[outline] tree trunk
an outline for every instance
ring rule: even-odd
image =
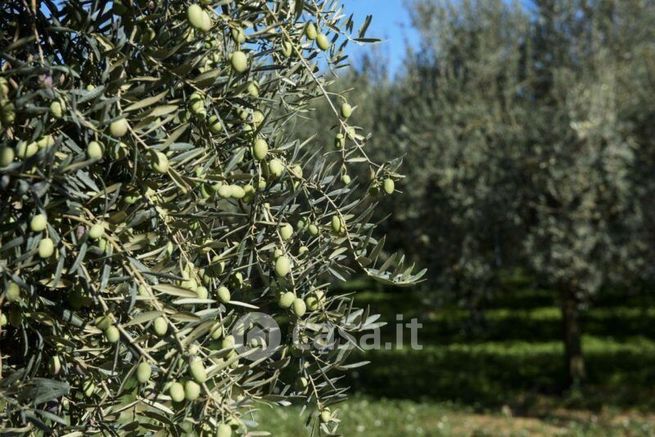
[[[567,383],[569,387],[581,384],[584,380],[586,376],[585,364],[582,350],[581,337],[581,331],[579,323],[579,317],[578,302],[576,298],[575,292],[572,287],[562,287],[560,295],[560,301],[562,316],[563,339],[565,348],[565,363],[567,371]]]

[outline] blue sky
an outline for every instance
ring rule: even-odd
[[[367,37],[375,37],[384,40],[377,46],[389,61],[389,73],[394,74],[398,69],[404,56],[406,42],[413,46],[418,46],[418,35],[411,27],[410,18],[403,0],[343,0],[344,8],[348,13],[352,12],[355,16],[356,24],[356,31],[367,15],[373,15],[373,20],[367,32]],[[362,46],[351,44],[348,50],[354,62],[364,53],[372,48],[370,44]]]

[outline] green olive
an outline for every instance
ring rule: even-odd
[[[280,236],[284,241],[288,241],[293,235],[294,230],[292,225],[288,223],[284,223],[286,224],[281,225],[279,231]]]
[[[317,45],[321,50],[326,51],[330,48],[331,44],[326,35],[322,33],[316,37],[316,41]]]
[[[270,161],[268,165],[268,169],[271,175],[275,177],[279,177],[283,174],[284,170],[284,164],[279,159],[275,158]]]
[[[0,97],[7,97],[10,91],[9,84],[9,82],[3,77],[1,78],[0,79]]]
[[[185,396],[185,392],[184,388],[181,383],[175,382],[170,385],[169,390],[169,394],[171,398],[174,402],[180,402],[184,400]]]
[[[34,216],[33,216],[30,222],[30,229],[34,232],[40,232],[46,229],[47,225],[47,219],[45,215],[46,214],[38,214]]]
[[[189,107],[190,113],[201,116],[205,116],[207,112],[205,105],[204,99],[203,99],[198,95],[194,93],[191,97],[192,99],[190,100]]]
[[[197,286],[199,287],[196,287],[195,291],[199,299],[207,299],[208,297],[208,291],[206,287],[202,286]]]
[[[191,278],[181,282],[181,287],[189,290],[194,290],[196,289],[198,285],[195,279]]]
[[[15,283],[14,282],[10,282],[7,287],[5,291],[5,297],[7,301],[11,303],[16,302],[20,299],[20,290],[19,286]]]
[[[51,114],[54,118],[59,119],[63,117],[63,114],[65,110],[65,107],[63,103],[57,100],[54,100],[50,105],[50,112]]]
[[[386,178],[383,183],[383,187],[384,191],[388,194],[393,194],[393,193],[395,189],[395,185],[394,180],[390,178]]]
[[[345,145],[345,138],[343,134],[339,133],[335,136],[335,143],[334,141],[335,148],[340,149],[342,149]]]
[[[275,271],[278,276],[283,277],[287,276],[289,273],[291,268],[291,264],[289,259],[285,256],[281,256],[276,259],[275,264]]]
[[[308,230],[311,236],[317,236],[319,233],[319,229],[317,225],[313,223],[312,223],[308,226]]]
[[[222,125],[220,121],[216,115],[213,115],[209,117],[208,122],[208,127],[211,132],[215,134],[221,133],[222,129]]]
[[[258,83],[254,81],[250,81],[247,86],[247,92],[253,97],[259,97],[259,87]]]
[[[207,111],[205,107],[204,100],[200,98],[191,101],[189,105],[189,108],[192,114],[205,116]]]
[[[245,194],[244,199],[245,202],[250,202],[254,197],[255,191],[254,187],[250,184],[246,184],[243,188]]]
[[[101,251],[106,253],[107,247],[107,242],[105,239],[101,239],[97,241],[97,246]]]
[[[151,164],[153,169],[157,172],[163,174],[167,173],[169,168],[169,162],[167,156],[163,153],[158,151],[154,153],[154,158]]]
[[[351,177],[347,174],[343,174],[341,178],[342,182],[346,185],[349,185],[351,182]]]
[[[342,224],[340,218],[336,215],[334,215],[331,220],[331,225],[332,229],[335,233],[339,233],[342,229]]]
[[[216,435],[216,437],[231,437],[232,435],[232,430],[230,426],[228,424],[224,423],[220,423],[217,428]]]
[[[137,366],[136,375],[137,379],[139,383],[143,384],[147,383],[150,379],[152,370],[151,371],[151,367],[148,363],[142,362]]]
[[[311,22],[308,22],[305,28],[305,36],[310,40],[315,40],[317,37],[317,30],[315,25]]]
[[[310,295],[305,298],[305,302],[308,309],[312,311],[316,311],[319,307],[320,306],[320,302],[318,298],[314,295]]]
[[[294,164],[290,166],[289,170],[293,176],[294,176],[299,179],[302,179],[303,175],[303,171],[301,166],[298,164]]]
[[[218,190],[218,194],[221,198],[226,199],[231,197],[232,195],[232,185],[221,185]]]
[[[254,142],[252,152],[254,157],[259,161],[263,161],[268,153],[268,145],[265,140],[261,138],[257,138]]]
[[[217,192],[221,189],[219,188],[224,185],[222,181],[219,181],[211,185],[211,189],[215,192]]]
[[[302,299],[298,298],[296,298],[293,302],[292,307],[293,313],[298,317],[302,317],[306,312],[307,308],[305,303]]]
[[[112,326],[108,327],[104,332],[104,334],[107,340],[111,343],[115,343],[119,341],[120,337],[120,333],[117,327],[112,325]]]
[[[216,340],[220,338],[224,335],[224,330],[222,324],[218,321],[212,328],[210,331],[210,335],[213,340]]]
[[[288,58],[292,55],[293,51],[293,47],[291,43],[291,42],[285,40],[285,41],[282,42],[282,45],[280,49],[282,54],[286,57]]]
[[[32,142],[28,143],[24,141],[20,141],[16,147],[16,155],[20,158],[29,158],[35,155],[39,150],[38,146],[36,142]]]
[[[55,143],[55,138],[51,135],[46,135],[42,137],[37,141],[37,146],[41,149],[52,147]]]
[[[129,126],[128,121],[124,118],[120,118],[110,123],[110,132],[113,137],[121,137],[125,135],[128,131]]]
[[[237,185],[231,185],[230,188],[230,196],[235,199],[240,199],[244,198],[246,194],[245,189]]]
[[[227,287],[223,286],[220,286],[217,291],[217,295],[219,299],[222,303],[229,303],[231,300],[231,295],[230,291]]]
[[[236,51],[231,54],[230,58],[232,67],[236,73],[241,73],[245,72],[248,68],[248,58],[246,54],[241,51]]]
[[[98,160],[102,158],[103,154],[103,148],[101,144],[96,141],[92,141],[88,144],[87,149],[87,155],[88,159],[93,160]]]
[[[189,370],[190,374],[194,379],[197,382],[201,384],[205,382],[207,378],[207,373],[205,369],[201,359],[199,357],[195,357],[190,360],[189,365]]]
[[[15,157],[15,152],[13,148],[9,147],[1,147],[0,150],[0,167],[5,167],[11,164],[13,161]]]
[[[229,335],[225,337],[224,337],[221,343],[221,349],[234,349],[236,341],[235,340],[234,336],[230,335]]]
[[[16,117],[15,108],[13,103],[6,103],[0,107],[1,116],[1,120],[3,124],[10,125],[14,123]]]
[[[241,44],[245,42],[246,40],[246,36],[242,28],[232,28],[231,33],[232,37],[235,42]]]
[[[41,258],[48,258],[54,254],[54,243],[52,239],[48,238],[44,238],[39,242],[38,249],[38,253]]]
[[[109,315],[102,316],[97,318],[95,322],[96,327],[101,330],[105,330],[112,326],[115,320],[113,316],[114,315],[109,314]]]
[[[264,114],[261,111],[257,110],[253,112],[252,118],[254,126],[257,127],[262,124],[265,118]]]
[[[196,382],[188,380],[190,381],[186,381],[184,388],[185,398],[190,401],[193,401],[199,398],[201,389],[200,384],[199,386]]]
[[[342,117],[347,119],[348,118],[352,115],[352,108],[350,104],[346,102],[344,102],[341,106],[341,113]]]
[[[283,293],[279,295],[278,303],[281,308],[287,309],[291,307],[296,298],[296,295],[292,292],[288,291]]]
[[[168,329],[168,325],[166,321],[163,317],[160,316],[155,319],[153,323],[153,328],[156,334],[160,337],[166,335]]]
[[[198,30],[205,32],[209,31],[211,27],[211,19],[208,13],[200,6],[196,4],[193,4],[188,7],[187,12],[187,18],[192,27]]]
[[[92,226],[91,227],[88,232],[89,237],[94,240],[97,240],[103,237],[105,233],[105,229],[104,224],[100,223],[97,223]]]

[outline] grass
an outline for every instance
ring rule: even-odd
[[[339,431],[345,436],[367,436],[388,437],[411,436],[449,436],[453,435],[494,436],[502,435],[513,436],[548,436],[552,435],[573,436],[642,436],[653,435],[655,431],[655,417],[633,412],[629,414],[609,410],[598,413],[561,409],[553,409],[540,415],[517,417],[506,405],[496,411],[481,414],[469,407],[449,403],[417,402],[405,400],[374,399],[357,396],[338,407],[338,416],[341,421]],[[256,415],[257,421],[266,424],[266,429],[274,436],[301,436],[307,434],[304,425],[306,417],[298,407],[276,408],[263,407]]]
[[[340,432],[344,435],[380,436],[503,435],[610,435],[655,435],[655,308],[652,297],[617,293],[603,295],[582,314],[583,343],[588,373],[588,384],[573,392],[563,389],[565,372],[560,334],[560,316],[553,291],[530,288],[527,282],[499,290],[485,312],[481,324],[471,325],[468,311],[454,307],[439,308],[429,304],[431,296],[412,291],[378,289],[357,294],[359,306],[369,306],[391,324],[381,332],[383,342],[395,340],[395,314],[402,313],[406,322],[414,316],[425,326],[418,332],[422,350],[403,349],[371,351],[354,355],[353,361],[368,360],[370,364],[351,373],[346,380],[355,393],[354,398],[339,406]],[[306,435],[299,407],[263,408],[257,417],[273,435],[296,436]],[[352,287],[365,287],[365,282]]]

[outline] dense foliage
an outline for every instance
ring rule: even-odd
[[[388,283],[410,284],[418,279],[397,255],[381,260],[382,241],[374,239],[371,219],[376,203],[372,196],[354,196],[343,177],[351,167],[365,167],[373,182],[392,194],[396,164],[374,163],[363,149],[367,139],[347,120],[353,110],[345,95],[327,94],[329,69],[346,66],[342,47],[352,38],[364,43],[368,18],[356,38],[349,35],[355,23],[332,1],[201,1],[99,0],[26,2],[17,0],[0,4],[0,104],[2,109],[0,147],[0,426],[4,431],[85,434],[230,435],[256,425],[248,413],[258,401],[286,405],[291,401],[305,402],[316,410],[309,423],[314,433],[334,433],[339,422],[332,405],[345,396],[338,380],[351,347],[348,336],[375,326],[375,318],[353,307],[351,296],[328,294],[327,286],[357,270]],[[272,355],[254,360],[236,350],[231,330],[238,318],[254,310],[272,315],[287,328]],[[287,128],[317,98],[329,102],[338,148],[315,149],[312,138],[292,136]],[[339,349],[301,348],[292,333],[305,345],[329,328],[341,333]]]

